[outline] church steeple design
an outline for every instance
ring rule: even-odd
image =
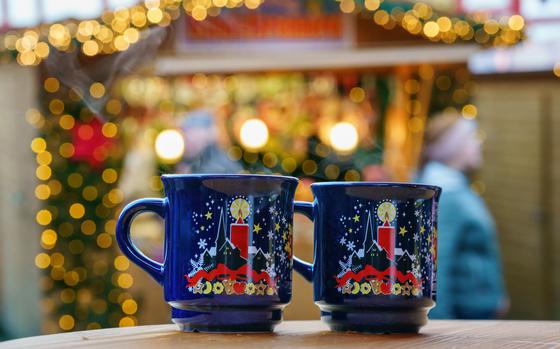
[[[416,258],[407,251],[396,247],[396,241],[397,213],[395,205],[389,201],[384,201],[377,206],[377,211],[375,215],[368,210],[364,228],[363,242],[359,250],[350,249],[350,254],[339,261],[340,271],[336,276],[337,283],[336,287],[342,294],[357,294],[355,292],[381,294],[401,294],[401,287],[404,291],[404,295],[417,295],[421,290],[421,284],[412,272],[412,265]],[[356,222],[360,221],[360,216],[355,216],[351,219]],[[377,222],[377,226],[374,226],[374,218]],[[406,228],[402,230],[406,235]],[[351,246],[356,246],[353,241]]]
[[[276,271],[277,268],[289,266],[290,258],[287,251],[291,249],[290,230],[290,223],[283,212],[281,217],[277,212],[276,203],[268,200],[266,204],[274,206],[265,211],[259,208],[259,216],[255,216],[253,209],[253,201],[249,201],[246,197],[236,196],[229,201],[229,210],[222,204],[214,209],[219,212],[217,227],[212,221],[212,213],[210,207],[205,214],[198,215],[205,224],[199,224],[200,228],[196,233],[200,238],[198,242],[200,253],[195,260],[191,259],[191,268],[185,276],[187,283],[186,287],[193,293],[210,292],[217,294],[227,294],[269,296],[277,294],[277,282],[281,281]],[[270,231],[284,231],[283,235],[270,233],[266,235],[261,231],[266,221],[264,217],[271,213],[277,220],[273,226],[269,226]],[[204,238],[209,234],[216,234],[210,239]],[[263,251],[262,246],[269,246],[268,251]],[[260,200],[259,205],[266,203]],[[214,217],[218,218],[217,211]],[[275,238],[278,242],[273,244]],[[286,237],[285,241],[282,236]]]
[[[219,250],[225,243],[227,239],[225,228],[225,218],[224,214],[223,209],[221,209],[220,214],[220,216],[218,228],[218,233],[215,242],[215,246],[216,250]]]

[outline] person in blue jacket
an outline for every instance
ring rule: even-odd
[[[426,129],[423,153],[422,166],[416,178],[418,182],[441,186],[443,190],[439,205],[438,228],[438,246],[437,293],[436,307],[429,313],[431,319],[490,319],[499,317],[505,313],[508,303],[504,285],[495,224],[482,199],[470,187],[467,174],[482,165],[481,143],[478,139],[476,122],[454,114],[443,114],[431,118]]]

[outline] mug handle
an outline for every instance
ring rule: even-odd
[[[160,284],[163,284],[163,264],[157,262],[151,259],[141,252],[131,240],[130,229],[131,223],[137,215],[143,212],[154,212],[165,220],[165,209],[166,203],[165,199],[155,198],[143,198],[134,201],[124,207],[118,218],[116,228],[116,240],[122,252],[134,263],[144,270]]]
[[[313,264],[304,261],[300,259],[294,255],[293,260],[293,266],[294,270],[304,277],[307,281],[312,282],[313,276]],[[314,221],[314,204],[310,202],[298,201],[294,201],[294,212],[303,214],[312,221]]]

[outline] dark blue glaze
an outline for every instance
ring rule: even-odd
[[[163,175],[162,179],[165,190],[165,199],[140,199],[123,208],[117,224],[117,241],[124,254],[147,272],[164,287],[165,300],[173,307],[173,319],[184,331],[270,331],[282,319],[282,310],[291,298],[292,276],[292,231],[294,207],[293,199],[298,180],[291,177],[252,175]],[[130,225],[135,216],[144,211],[154,211],[165,219],[164,263],[160,264],[151,260],[139,251],[130,240]]]
[[[311,265],[294,257],[294,269],[314,284],[314,300],[321,310],[321,317],[333,330],[373,332],[417,332],[427,321],[427,311],[435,305],[436,291],[437,206],[441,191],[439,187],[412,184],[355,182],[337,183],[332,182],[311,185],[316,200],[305,207],[305,214],[315,222],[314,245],[314,261]]]

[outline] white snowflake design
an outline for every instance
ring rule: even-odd
[[[203,250],[207,247],[207,243],[205,239],[202,239],[198,241],[198,245],[199,249]]]

